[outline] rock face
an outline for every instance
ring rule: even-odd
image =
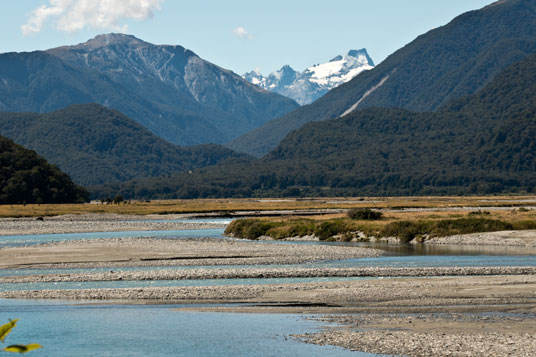
[[[263,124],[267,121],[299,107],[294,101],[279,95],[265,91],[249,83],[236,74],[204,60],[191,51],[180,46],[154,45],[129,35],[117,34],[98,35],[84,44],[28,53],[9,53],[0,55],[0,110],[46,112],[60,109],[69,105],[95,102],[120,111],[165,139],[176,144],[189,145],[208,143],[224,143]]]
[[[293,99],[297,102],[302,105],[310,104],[322,96],[330,90],[350,80],[363,71],[374,68],[374,63],[364,48],[359,50],[351,50],[344,56],[337,56],[327,63],[319,64],[310,67],[300,73],[296,71],[287,65],[283,66],[280,70],[272,73],[267,78],[259,73],[254,71],[246,73],[243,77],[250,82],[263,88]]]

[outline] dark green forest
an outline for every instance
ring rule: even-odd
[[[178,174],[170,177],[134,180],[121,185],[110,185],[91,188],[95,198],[119,193],[126,197],[194,198],[205,197],[291,196],[419,195],[438,194],[455,195],[535,192],[536,185],[536,56],[530,56],[510,67],[476,94],[449,102],[435,112],[420,113],[402,109],[370,108],[358,111],[339,119],[310,123],[288,135],[275,150],[265,157],[252,163],[225,165],[197,170],[190,174]]]
[[[176,146],[154,135],[145,128],[117,111],[96,104],[72,105],[61,110],[46,114],[30,113],[0,113],[0,135],[4,135],[19,144],[34,150],[68,174],[79,184],[88,185],[125,181],[140,177],[162,176],[181,171],[186,171],[215,164],[227,160],[247,160],[247,155],[238,154],[221,146],[209,144],[189,147]]]
[[[73,183],[69,177],[55,166],[49,164],[41,157],[34,152],[23,147],[4,137],[0,136],[0,204],[50,203],[81,203],[89,200],[89,194],[87,190]]]

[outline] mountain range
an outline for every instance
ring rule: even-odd
[[[463,14],[446,25],[420,36],[375,67],[336,87],[311,104],[300,107],[292,100],[254,85],[237,75],[207,62],[180,46],[156,46],[127,35],[103,35],[80,45],[26,53],[8,53],[0,56],[0,134],[34,150],[73,177],[75,182],[89,186],[94,198],[113,197],[119,193],[127,198],[170,198],[365,195],[474,194],[534,192],[536,185],[536,122],[536,3],[529,0],[502,0],[479,10]],[[55,180],[33,175],[55,169],[21,168],[3,175],[0,193],[15,192],[22,186],[33,187],[24,200],[40,197],[41,188],[25,184],[35,178],[54,184]],[[214,144],[182,148],[168,141],[190,143],[209,141],[225,142],[231,138],[293,108],[297,108],[226,144],[229,148],[263,157],[258,160]],[[330,68],[342,68],[349,55],[309,70],[309,77],[329,83]],[[271,84],[262,77],[266,85],[284,87],[301,75],[285,66]],[[362,51],[361,58],[372,64]],[[6,167],[15,167],[11,159]]]
[[[295,71],[292,67],[285,65],[278,71],[273,72],[266,77],[256,71],[252,71],[242,75],[246,80],[267,90],[283,95],[292,99],[301,105],[310,104],[322,96],[330,90],[350,80],[363,71],[373,69],[374,63],[364,48],[360,50],[351,50],[344,56],[339,55],[326,63],[319,64],[309,67],[302,72]]]
[[[56,165],[78,183],[84,186],[124,181],[141,177],[161,176],[217,164],[226,160],[248,160],[246,155],[236,153],[219,145],[209,144],[187,147],[180,147],[165,141],[134,121],[119,112],[97,104],[78,104],[50,113],[18,113],[0,112],[0,134],[13,140],[19,144],[36,151],[49,162]]]
[[[536,183],[536,55],[531,55],[520,62],[510,66],[475,94],[450,101],[434,112],[420,112],[397,108],[369,108],[358,110],[338,119],[310,123],[291,133],[268,155],[246,165],[238,163],[202,169],[187,175],[177,174],[167,178],[139,179],[119,185],[94,188],[93,192],[97,197],[117,191],[129,198],[143,191],[151,197],[167,198],[230,197],[319,196],[487,194],[517,192],[534,193]]]
[[[227,146],[232,149],[258,156],[264,155],[276,147],[287,134],[309,122],[333,119],[348,114],[354,110],[372,107],[398,107],[416,111],[431,111],[436,110],[449,101],[475,92],[484,86],[505,68],[536,52],[536,3],[532,0],[502,0],[476,11],[470,11],[459,16],[446,25],[432,30],[418,37],[413,41],[391,55],[373,69],[361,73],[350,81],[337,87],[310,105],[304,106],[288,114],[270,121],[262,126],[232,141]]]
[[[0,53],[0,111],[48,113],[74,104],[97,103],[120,111],[164,139],[179,145],[191,145],[207,143],[224,143],[298,107],[297,103],[283,96],[269,92],[251,84],[236,74],[204,60],[191,51],[179,46],[150,44],[131,35],[107,34],[98,36],[82,44],[26,53]]]

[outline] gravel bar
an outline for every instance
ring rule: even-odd
[[[165,270],[106,272],[67,274],[42,274],[22,276],[10,276],[0,277],[0,283],[58,282],[121,281],[185,280],[220,279],[282,278],[344,277],[428,277],[451,276],[483,276],[506,275],[536,275],[536,267],[440,267],[418,268],[387,268],[381,267],[363,268],[288,268],[264,267],[266,268],[242,268]]]
[[[515,356],[526,357],[533,356],[536,349],[536,340],[533,336],[536,332],[536,319],[532,316],[503,316],[491,314],[414,314],[400,315],[335,315],[322,317],[319,321],[334,323],[344,326],[346,328],[329,328],[322,332],[293,336],[301,341],[322,345],[335,345],[349,349],[380,354],[414,356]]]

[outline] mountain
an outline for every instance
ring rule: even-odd
[[[501,193],[534,193],[536,184],[536,55],[532,55],[506,69],[475,94],[451,101],[434,112],[419,112],[396,108],[365,108],[334,120],[309,123],[288,135],[270,154],[248,165],[236,164],[199,170],[190,175],[179,174],[171,177],[132,181],[120,186],[102,187],[95,192],[102,194],[119,192],[129,198],[144,190],[151,197],[170,198],[174,197],[317,196],[486,194]]]
[[[354,110],[372,107],[398,107],[416,111],[434,111],[449,101],[475,92],[484,86],[506,67],[523,59],[528,55],[536,52],[536,3],[532,0],[502,0],[476,11],[472,11],[459,16],[446,25],[428,32],[394,53],[373,69],[363,72],[350,81],[332,90],[312,104],[298,109],[286,115],[271,121],[231,142],[227,146],[235,150],[261,156],[273,149],[287,134],[308,122],[332,119],[348,114]]]
[[[6,53],[0,55],[0,110],[16,112],[50,112],[74,104],[97,103],[120,111],[166,140],[181,145],[192,145],[206,143],[224,143],[263,124],[267,121],[297,108],[298,104],[287,98],[258,88],[231,71],[223,69],[202,59],[194,53],[180,46],[154,45],[129,35],[117,34],[98,35],[84,44],[27,53]]]
[[[360,50],[351,50],[344,56],[338,56],[326,63],[314,65],[308,68],[302,73],[296,71],[287,65],[265,77],[258,72],[254,71],[249,72],[243,75],[246,80],[265,89],[285,96],[293,99],[301,105],[310,104],[322,96],[330,90],[350,80],[363,71],[372,69],[375,65],[365,49]]]
[[[119,112],[96,104],[72,105],[61,110],[46,114],[30,113],[0,113],[0,134],[7,137],[24,146],[34,150],[67,173],[78,183],[86,186],[110,182],[124,181],[139,177],[160,176],[216,164],[225,160],[236,159],[248,159],[245,155],[235,153],[221,146],[211,144],[189,147],[179,147],[156,136],[140,125]]]
[[[90,195],[85,189],[74,184],[69,177],[54,166],[49,164],[41,157],[34,152],[23,147],[4,137],[0,136],[0,204],[53,203],[80,203],[88,201]]]

